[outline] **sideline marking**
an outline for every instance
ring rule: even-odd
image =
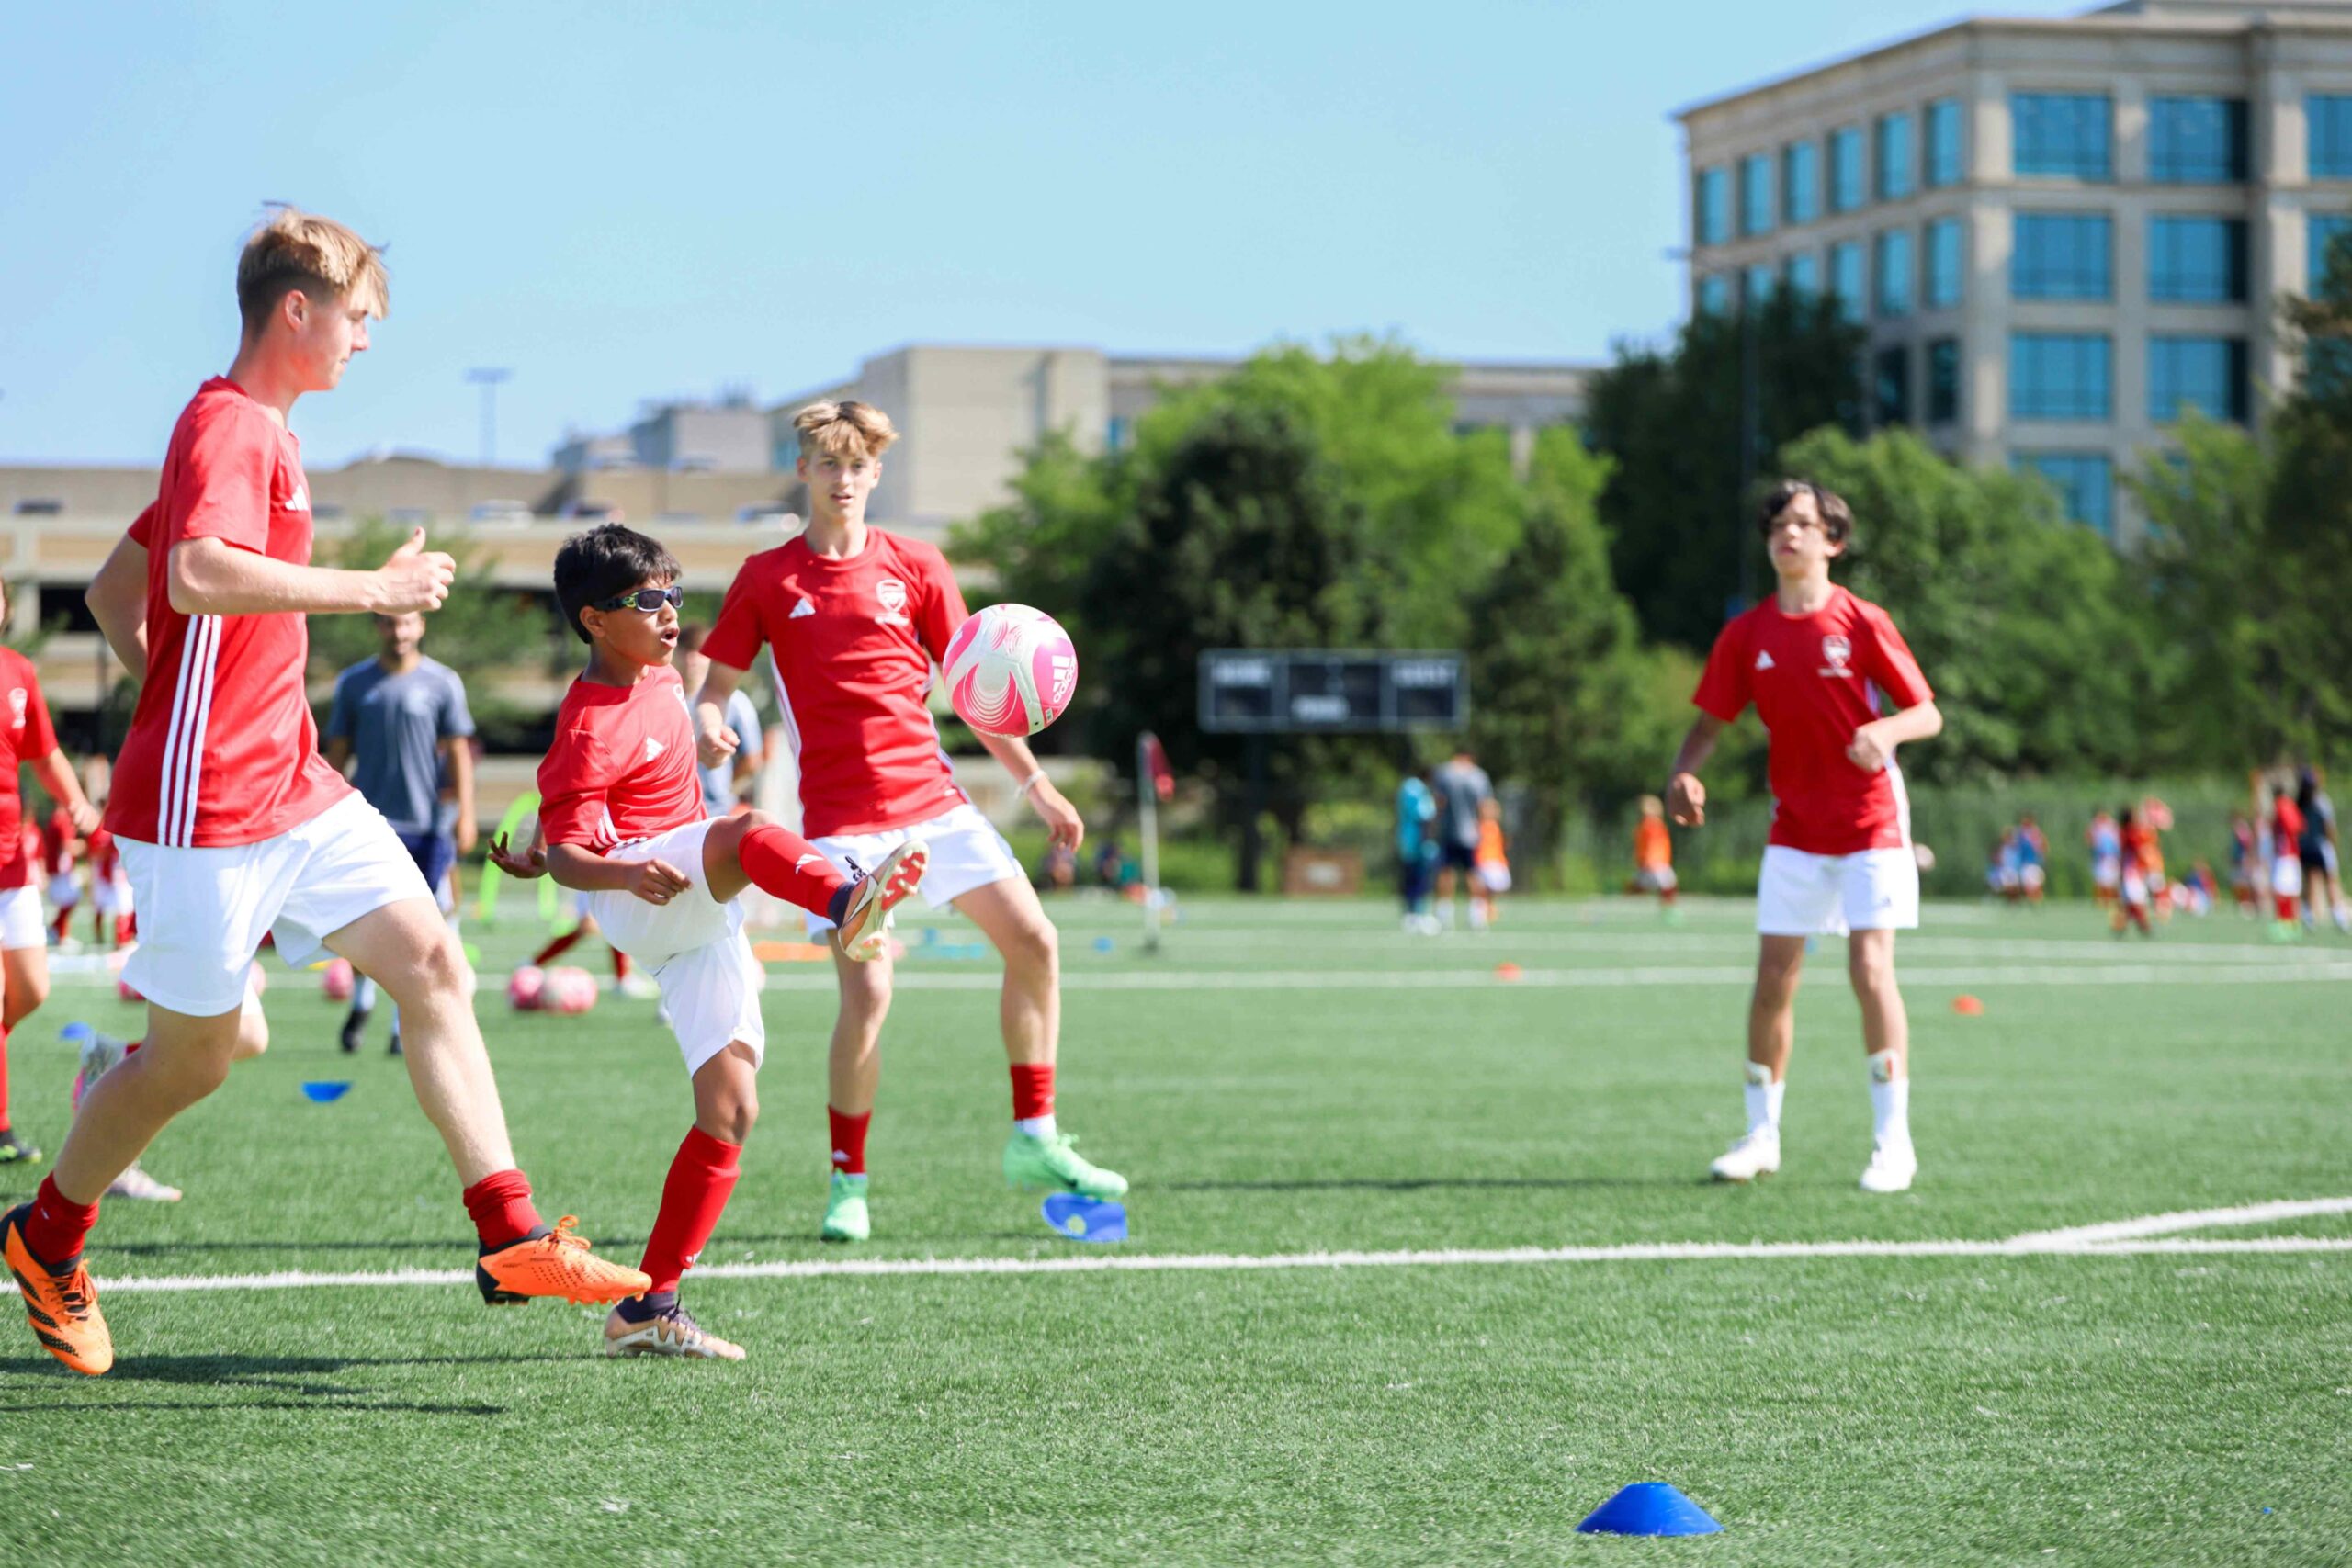
[[[1153,1254],[847,1260],[786,1260],[714,1265],[695,1269],[697,1279],[786,1279],[927,1275],[952,1276],[1147,1272],[1300,1270],[1328,1269],[1865,1258],[2001,1258],[2352,1253],[2352,1238],[2261,1237],[2222,1240],[2175,1237],[2117,1242],[2045,1241],[2028,1236],[1996,1241],[1711,1243],[1651,1243],[1583,1247],[1399,1251],[1341,1251],[1280,1255]],[[321,1287],[447,1286],[472,1283],[472,1271],[411,1269],[390,1271],[324,1273],[293,1270],[259,1274],[137,1277],[100,1280],[101,1292],[248,1292]]]
[[[2046,1232],[2030,1233],[2012,1239],[2018,1246],[2071,1248],[2078,1246],[2132,1240],[2209,1227],[2257,1224],[2290,1219],[2352,1213],[2352,1197],[2312,1200],[2281,1201],[2227,1208],[2176,1212]]]

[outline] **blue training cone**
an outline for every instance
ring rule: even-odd
[[[301,1091],[308,1100],[315,1103],[325,1104],[338,1100],[353,1087],[349,1080],[311,1080],[301,1083]]]
[[[1671,1483],[1643,1483],[1623,1487],[1577,1526],[1578,1532],[1663,1537],[1701,1535],[1722,1532],[1723,1527]]]
[[[93,1038],[96,1032],[92,1025],[84,1021],[75,1021],[66,1023],[60,1031],[59,1039],[64,1043],[79,1046],[85,1044]]]
[[[1102,1244],[1123,1242],[1127,1236],[1126,1213],[1123,1205],[1115,1201],[1092,1200],[1075,1193],[1056,1193],[1045,1199],[1041,1212],[1045,1221],[1058,1234],[1069,1239]]]

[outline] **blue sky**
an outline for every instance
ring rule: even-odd
[[[154,461],[185,397],[233,353],[232,260],[263,201],[285,198],[346,220],[390,246],[394,312],[338,392],[299,407],[294,428],[321,467],[382,445],[473,458],[480,444],[469,366],[512,367],[499,406],[499,457],[537,466],[566,426],[615,427],[644,400],[747,384],[764,400],[811,389],[906,341],[1076,343],[1134,352],[1238,353],[1276,338],[1391,332],[1430,355],[1600,359],[1615,338],[1659,334],[1677,316],[1685,225],[1673,107],[1951,19],[1949,0],[1827,0],[1300,5],[1189,0],[1183,6],[424,5],[29,6],[13,15],[0,67],[0,461]],[[2014,0],[2002,15],[2064,15],[2084,5]]]

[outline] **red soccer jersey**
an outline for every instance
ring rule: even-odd
[[[6,688],[8,709],[5,724],[0,724],[0,890],[29,886],[34,879],[35,862],[23,849],[23,805],[19,786],[19,766],[46,757],[58,747],[51,721],[33,663],[16,649],[0,649],[0,685]]]
[[[863,549],[853,558],[820,558],[800,536],[748,558],[737,574],[703,649],[715,662],[747,671],[763,644],[771,649],[778,674],[784,727],[797,757],[805,832],[813,837],[876,831],[927,820],[968,800],[956,782],[925,701],[937,664],[967,612],[950,569],[936,547],[870,528]]]
[[[279,560],[309,564],[312,539],[311,506],[297,443],[284,426],[231,380],[216,377],[205,382],[180,417],[166,453],[156,503],[130,536],[147,548],[148,672],[114,773],[107,824],[119,837],[173,847],[234,846],[269,839],[312,818],[350,792],[350,785],[319,756],[304,682],[308,648],[305,617],[294,613],[189,616],[169,603],[166,567],[171,549],[187,539],[211,538]]]
[[[538,769],[541,826],[547,844],[580,844],[602,852],[706,818],[687,695],[676,670],[662,665],[628,689],[575,679],[558,710],[555,741]]]
[[[1753,701],[1770,736],[1769,775],[1775,806],[1769,842],[1818,854],[1841,855],[1909,843],[1907,803],[1897,767],[1866,773],[1845,756],[1856,730],[1883,713],[1928,702],[1933,694],[1903,639],[1883,610],[1836,587],[1825,607],[1811,615],[1789,616],[1771,597],[1728,623],[1716,641],[1692,701],[1710,715],[1729,724]]]
[[[74,870],[75,861],[74,844],[75,834],[71,817],[62,805],[53,807],[40,828],[40,841],[44,873],[51,876],[70,874]]]
[[[113,835],[101,827],[90,835],[86,844],[95,879],[110,880],[115,874],[119,863],[119,853]]]

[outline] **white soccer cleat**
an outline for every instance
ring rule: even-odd
[[[1781,1163],[1781,1150],[1777,1129],[1764,1128],[1746,1134],[1711,1165],[1711,1174],[1716,1180],[1744,1183],[1778,1172]]]
[[[880,922],[872,927],[863,940],[844,947],[844,954],[854,962],[870,962],[882,956],[887,950],[895,923],[895,914],[886,911]]]
[[[854,962],[871,962],[887,952],[890,911],[920,886],[928,865],[928,845],[921,840],[910,840],[893,849],[869,874],[860,878],[854,886],[838,934],[842,953]]]
[[[681,1306],[673,1305],[641,1323],[631,1323],[616,1310],[608,1314],[605,1328],[605,1352],[612,1357],[648,1355],[688,1359],[742,1360],[747,1356],[743,1348],[701,1328]]]
[[[162,1182],[144,1171],[141,1167],[135,1163],[113,1180],[107,1190],[107,1196],[127,1200],[179,1202],[184,1195],[181,1190]]]
[[[1860,1186],[1866,1191],[1881,1194],[1899,1193],[1910,1189],[1917,1170],[1916,1153],[1910,1144],[1875,1144],[1869,1164],[1860,1179]]]

